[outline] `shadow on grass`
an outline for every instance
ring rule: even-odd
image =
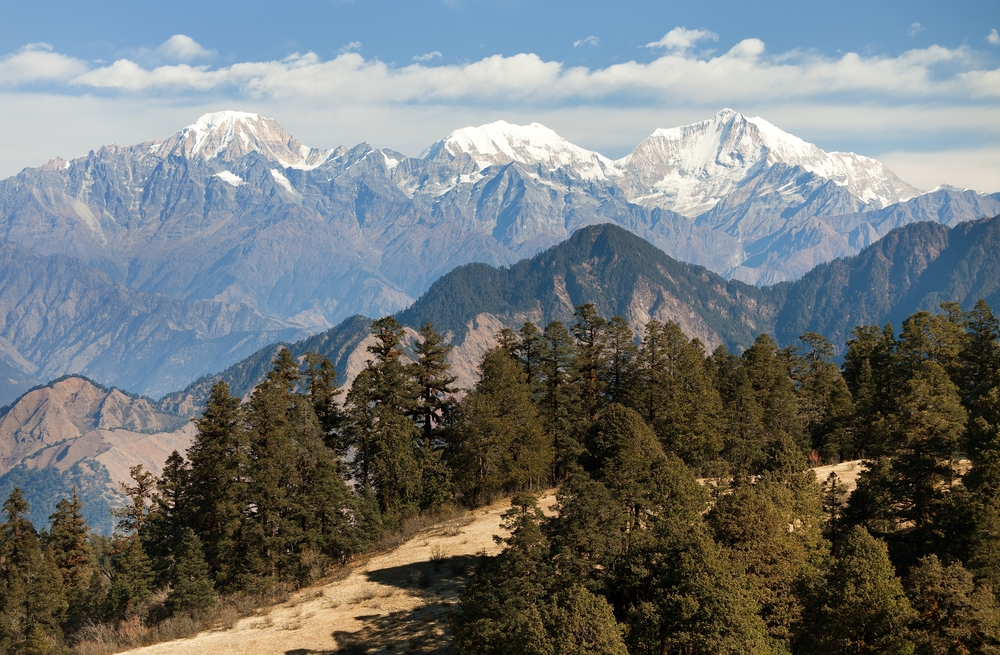
[[[366,576],[370,581],[383,585],[396,587],[422,597],[434,597],[453,600],[457,598],[481,558],[477,555],[461,555],[367,572]]]
[[[457,556],[384,569],[367,573],[368,579],[374,582],[403,589],[423,599],[425,604],[414,609],[355,617],[365,625],[356,632],[334,632],[333,636],[339,646],[337,651],[292,650],[284,655],[369,655],[399,653],[419,653],[427,655],[445,655],[450,649],[450,618],[458,608],[457,600],[471,573],[480,560],[478,555]]]

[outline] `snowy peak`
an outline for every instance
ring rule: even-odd
[[[476,127],[467,127],[454,131],[444,139],[435,143],[422,154],[420,158],[458,164],[463,174],[471,174],[493,165],[515,162],[532,166],[539,165],[550,172],[562,168],[569,169],[584,179],[602,179],[619,174],[613,162],[599,154],[574,145],[550,129],[538,123],[523,126],[498,121]]]
[[[680,127],[657,130],[626,157],[614,163],[626,171],[631,199],[639,203],[663,207],[693,217],[710,209],[746,179],[776,164],[798,167],[846,188],[861,202],[879,208],[916,195],[920,192],[901,180],[879,162],[850,153],[827,153],[816,146],[781,130],[760,117],[748,118],[732,109],[723,109],[712,119]]]
[[[319,166],[328,159],[332,151],[322,151],[301,144],[275,120],[251,113],[234,111],[221,111],[203,115],[195,123],[184,128],[162,143],[154,146],[151,150],[162,157],[170,155],[228,162],[256,152],[286,167],[308,170]]]

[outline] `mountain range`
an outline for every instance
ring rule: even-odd
[[[524,322],[572,321],[575,306],[592,301],[605,317],[620,313],[638,333],[649,320],[674,321],[711,349],[721,344],[738,353],[761,332],[771,332],[781,345],[792,344],[804,330],[825,334],[839,351],[855,325],[899,321],[916,310],[935,310],[942,301],[958,301],[968,308],[980,298],[1000,308],[1000,216],[949,227],[935,223],[917,223],[896,229],[858,255],[820,265],[799,280],[761,287],[723,278],[706,268],[678,261],[628,231],[610,224],[581,228],[567,240],[513,266],[499,267],[476,263],[458,267],[435,282],[413,305],[396,315],[406,329],[410,348],[422,323],[432,322],[455,345],[449,357],[460,386],[468,388],[476,381],[478,361],[503,326],[517,328]],[[214,382],[225,379],[234,394],[245,398],[265,376],[278,349],[286,345],[297,358],[312,350],[333,360],[344,384],[349,382],[369,357],[371,319],[353,315],[334,328],[300,341],[270,344],[217,374],[207,375],[156,402],[72,376],[28,392],[0,414],[0,492],[18,484],[29,491],[29,500],[43,513],[75,485],[87,493],[98,521],[115,500],[109,489],[127,477],[129,467],[138,462],[156,474],[170,449],[185,450],[193,434],[189,418],[197,416]]]
[[[944,187],[922,194],[875,160],[849,153],[828,153],[766,122],[726,109],[705,122],[656,131],[622,159],[612,160],[573,144],[543,126],[496,123],[457,130],[415,157],[367,144],[324,150],[304,146],[271,118],[231,111],[208,114],[166,139],[129,146],[108,146],[71,161],[58,159],[0,182],[0,280],[20,280],[0,292],[0,402],[8,402],[30,385],[66,373],[83,373],[101,382],[155,397],[234,363],[270,341],[290,341],[328,329],[351,315],[381,316],[407,308],[443,274],[472,262],[505,267],[557,244],[587,225],[612,223],[640,236],[674,258],[702,265],[726,279],[765,285],[799,278],[821,263],[853,255],[899,226],[927,220],[949,226],[1000,213],[1000,196]]]

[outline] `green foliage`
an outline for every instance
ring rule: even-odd
[[[448,461],[463,501],[473,506],[491,501],[500,494],[519,490],[540,488],[550,472],[553,454],[551,442],[543,432],[537,410],[531,400],[531,389],[523,372],[507,351],[497,348],[486,352],[480,365],[480,378],[476,386],[458,407],[456,421],[451,430]]]
[[[170,579],[170,591],[165,600],[165,606],[172,614],[191,613],[202,611],[213,606],[216,602],[213,583],[204,556],[200,540],[191,528],[185,528],[177,552],[177,560]]]
[[[809,628],[802,643],[803,652],[828,654],[856,653],[861,654],[914,653],[914,645],[909,636],[908,626],[915,617],[915,613],[903,590],[902,584],[895,574],[885,545],[870,535],[863,528],[857,527],[849,532],[813,602],[809,618]]]
[[[44,525],[61,499],[69,497],[76,491],[83,506],[83,514],[92,530],[99,534],[110,535],[114,528],[114,520],[110,510],[120,504],[120,498],[112,490],[111,478],[106,468],[96,460],[82,460],[63,472],[54,467],[31,468],[24,464],[19,464],[0,477],[0,497],[7,497],[16,488],[21,489],[31,508],[27,516],[35,525]]]

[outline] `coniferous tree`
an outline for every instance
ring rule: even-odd
[[[989,589],[974,583],[973,576],[958,562],[944,567],[934,554],[920,560],[910,572],[908,582],[911,601],[917,615],[917,621],[911,634],[920,655],[972,653],[988,653],[1000,651],[1000,611],[995,597]]]
[[[604,344],[606,344],[607,360],[604,372],[605,378],[604,382],[605,392],[610,402],[627,404],[628,395],[634,386],[633,381],[637,373],[636,366],[638,355],[638,348],[634,341],[634,334],[625,319],[620,316],[614,316],[605,326]]]
[[[200,540],[189,527],[183,530],[176,556],[176,563],[170,575],[170,591],[165,600],[165,606],[171,614],[194,613],[213,607],[216,602],[213,583],[204,556]]]
[[[343,391],[337,387],[337,371],[329,359],[314,352],[307,352],[304,357],[306,366],[304,373],[307,384],[307,390],[311,403],[324,435],[326,445],[342,455],[343,448],[337,433],[343,419],[342,413],[336,399]]]
[[[536,398],[540,391],[541,370],[542,334],[533,323],[525,322],[519,332],[519,340],[517,346],[517,350],[524,372]]]
[[[224,588],[234,584],[246,553],[246,545],[242,540],[248,498],[249,454],[243,422],[243,413],[239,399],[231,396],[227,384],[220,381],[214,385],[201,418],[196,421],[197,430],[194,442],[186,453],[191,465],[189,476],[188,509],[192,527],[200,537],[211,572],[217,583]]]
[[[480,380],[458,408],[456,421],[451,431],[449,463],[465,503],[475,505],[490,501],[500,493],[541,487],[550,470],[553,454],[551,443],[542,431],[540,418],[531,398],[531,390],[523,371],[504,349],[496,347],[485,354],[480,365]]]
[[[606,322],[598,313],[594,305],[588,303],[575,308],[576,320],[571,329],[575,341],[570,378],[576,389],[575,395],[579,398],[581,412],[592,422],[603,405],[606,388],[604,371],[607,366],[607,359],[605,338]]]
[[[70,631],[77,629],[89,618],[93,611],[90,589],[94,577],[100,575],[93,565],[91,555],[90,532],[82,513],[83,505],[74,486],[72,499],[63,498],[56,506],[56,510],[50,517],[50,528],[44,545],[51,554],[63,577],[63,584],[68,603],[65,627]]]
[[[813,447],[825,461],[839,462],[843,458],[853,458],[856,448],[853,436],[854,407],[849,390],[838,367],[832,363],[833,348],[828,340],[816,333],[806,332],[800,338],[810,348],[800,356],[796,349],[786,349],[792,376],[795,383],[799,415],[808,440]]]
[[[885,544],[872,537],[863,528],[855,527],[847,535],[812,606],[806,629],[800,642],[802,652],[836,655],[851,653],[877,655],[913,652],[913,644],[909,637],[908,626],[915,614],[892,567]]]
[[[347,416],[345,426],[346,443],[354,449],[353,476],[364,492],[372,494],[390,523],[398,521],[418,510],[421,497],[421,473],[418,452],[420,433],[408,417],[415,404],[417,392],[408,368],[401,362],[403,329],[391,316],[373,322],[372,331],[377,340],[368,349],[375,357],[356,378],[347,397]]]
[[[27,653],[46,644],[51,648],[50,652],[62,652],[62,631],[60,625],[64,619],[67,606],[62,576],[51,552],[43,552],[33,524],[25,517],[30,508],[20,489],[15,488],[2,507],[6,520],[2,527],[2,540],[0,544],[0,651],[11,653]]]
[[[410,366],[417,389],[417,397],[411,413],[421,432],[421,442],[419,452],[419,465],[421,472],[421,509],[438,508],[447,503],[453,494],[451,480],[443,460],[444,443],[442,437],[444,426],[449,419],[453,408],[456,389],[451,386],[457,378],[450,374],[450,365],[447,360],[451,347],[430,323],[425,323],[420,332],[421,339],[416,345],[417,361]]]
[[[723,405],[723,423],[726,429],[723,445],[723,457],[734,473],[742,475],[760,471],[763,467],[766,457],[763,446],[764,440],[763,409],[757,401],[757,397],[746,368],[740,358],[729,353],[724,346],[719,346],[713,353],[712,359],[715,369],[713,377]]]
[[[564,480],[576,467],[576,460],[582,450],[579,440],[581,428],[578,406],[579,398],[571,381],[571,376],[575,349],[573,340],[569,332],[560,321],[552,321],[544,330],[541,339],[538,370],[540,375],[539,407],[546,434],[554,446],[553,477],[557,480]]]
[[[723,449],[723,439],[717,425],[723,412],[720,395],[715,387],[702,345],[698,340],[689,341],[677,325],[673,322],[664,325],[652,320],[646,327],[646,333],[640,353],[640,368],[636,378],[638,389],[632,396],[637,405],[667,451],[673,452],[694,468],[700,470],[719,456]]]

